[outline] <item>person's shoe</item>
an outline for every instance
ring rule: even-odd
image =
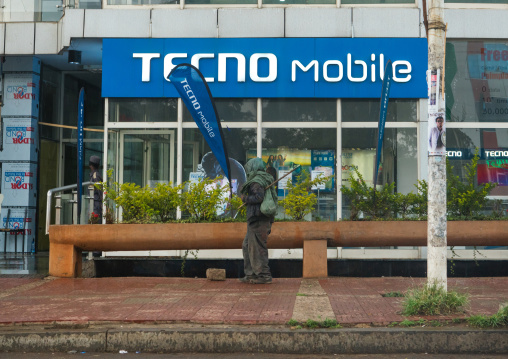
[[[251,275],[249,276],[245,276],[241,278],[239,278],[239,281],[243,283],[250,283],[250,281],[257,278],[257,276]]]
[[[272,278],[270,277],[256,277],[258,278],[251,279],[250,282],[252,284],[271,284],[272,282]]]

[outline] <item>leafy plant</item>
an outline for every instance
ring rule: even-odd
[[[465,165],[466,175],[465,182],[462,181],[458,175],[453,174],[453,167],[448,159],[446,163],[447,173],[447,207],[448,215],[457,216],[464,216],[468,217],[477,216],[484,207],[488,200],[487,197],[492,190],[496,185],[496,183],[488,183],[476,185],[476,178],[479,155],[479,150],[477,147],[472,162]]]
[[[207,221],[217,219],[217,211],[224,203],[226,197],[227,199],[228,187],[226,186],[220,186],[217,181],[207,178],[203,178],[199,182],[193,183],[189,183],[187,191],[182,194],[182,209],[186,211],[194,221]]]
[[[183,185],[178,186],[174,186],[170,183],[164,184],[159,182],[151,192],[150,208],[153,208],[155,216],[159,222],[167,222],[173,219],[176,219],[176,213],[177,209],[181,204],[181,197],[179,192],[183,189]]]
[[[419,288],[410,289],[406,294],[403,304],[403,315],[409,316],[416,315],[432,315],[453,313],[459,311],[459,309],[468,303],[468,298],[466,294],[460,294],[454,291],[448,291],[434,282],[433,284],[426,284]]]
[[[386,184],[382,186],[381,190],[377,190],[367,184],[358,169],[355,169],[354,174],[352,173],[349,180],[351,187],[342,186],[341,190],[345,197],[349,199],[351,204],[351,211],[350,220],[358,220],[360,213],[363,213],[365,218],[374,218],[372,219],[383,218],[385,219],[393,217],[393,211],[398,209],[393,192],[395,184],[396,183]]]
[[[330,180],[331,176],[320,176],[313,180],[312,181],[308,173],[304,172],[303,174],[296,177],[296,181],[288,180],[287,185],[288,193],[284,199],[285,200],[280,201],[284,209],[285,213],[295,221],[301,221],[305,216],[313,211],[317,203],[317,198],[315,194],[310,192],[312,187],[314,186],[323,184]]]

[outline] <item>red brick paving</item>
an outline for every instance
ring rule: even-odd
[[[253,285],[241,283],[234,279],[213,282],[205,279],[128,277],[130,278],[55,279],[51,280],[18,278],[0,278],[0,324],[39,322],[71,322],[82,323],[102,321],[131,322],[179,322],[245,324],[282,324],[291,319],[301,279],[275,279],[271,285]],[[390,292],[406,292],[409,288],[425,283],[425,278],[347,278],[332,277],[318,280],[330,300],[331,306],[339,323],[385,323],[405,320],[400,314],[402,298],[383,297],[382,294]],[[449,278],[448,288],[470,294],[470,303],[462,317],[473,314],[493,314],[498,311],[500,303],[508,301],[508,277],[492,278]],[[25,286],[37,282],[39,286]],[[436,319],[453,318],[449,316]]]

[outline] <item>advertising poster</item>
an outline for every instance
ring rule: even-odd
[[[40,76],[28,73],[26,74],[5,74],[4,79],[4,105],[2,108],[2,116],[17,116],[38,117],[39,111],[39,88]]]
[[[0,160],[17,161],[37,161],[37,155],[36,150],[38,147],[38,128],[36,120],[29,118],[2,118],[2,142],[0,148]]]
[[[25,252],[30,252],[32,240],[34,240],[36,231],[35,224],[35,209],[27,209],[22,207],[10,208],[6,208],[2,206],[0,217],[1,219],[2,228],[19,229],[25,228],[23,232],[17,234],[17,251],[21,253],[23,242],[24,240],[24,248]],[[4,249],[4,241],[7,240],[7,245],[6,252],[14,252],[16,247],[15,241],[16,237],[14,232],[7,232],[5,236],[0,236],[0,248]],[[9,220],[7,224],[7,216],[9,213]]]
[[[445,112],[437,112],[435,113],[429,113],[428,136],[428,154],[442,156],[446,154],[446,137],[445,116]]]
[[[375,159],[376,149],[344,149],[342,153],[341,169],[342,175],[342,185],[350,188],[350,175],[354,175],[356,169],[363,177],[366,183],[371,186],[373,185],[373,181],[375,164]]]
[[[313,150],[311,154],[311,165],[312,171],[322,172],[325,177],[333,176],[335,172],[335,150]],[[335,188],[335,180],[333,177],[327,181],[320,190],[322,192],[334,192]]]
[[[3,163],[2,168],[2,192],[4,195],[4,200],[1,207],[18,206],[36,207],[36,182],[37,165],[30,163]]]

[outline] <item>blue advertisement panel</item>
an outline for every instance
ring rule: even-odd
[[[276,38],[196,39],[181,38],[177,39],[103,39],[102,97],[178,97],[178,93],[167,78],[172,69],[179,64],[189,63],[199,69],[204,76],[214,97],[241,98],[258,97],[271,98],[379,98],[386,62],[392,60],[393,80],[391,96],[395,98],[427,98],[426,72],[427,68],[427,40],[418,38],[378,38],[374,39],[326,38]]]

